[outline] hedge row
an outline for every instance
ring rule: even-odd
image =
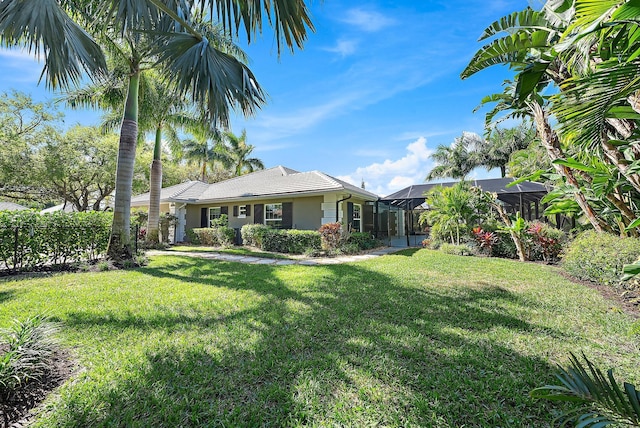
[[[226,247],[234,245],[235,230],[227,226],[221,226],[223,225],[209,228],[193,228],[189,234],[189,239],[191,243],[212,246],[221,246]]]
[[[42,215],[34,211],[0,211],[0,270],[5,269],[16,271],[34,270],[46,266],[53,267],[67,265],[71,263],[93,261],[105,254],[108,244],[113,213],[97,212],[67,213],[58,212]]]
[[[270,251],[293,254],[314,253],[320,251],[322,247],[322,233],[317,231],[299,230],[282,230],[274,229],[264,225],[258,224],[249,224],[242,227],[241,232],[244,245],[254,246],[266,251]],[[374,238],[369,233],[352,233],[343,239],[339,238],[338,247],[333,249],[345,253],[356,253],[362,250],[366,250],[378,247],[382,245],[380,241]]]

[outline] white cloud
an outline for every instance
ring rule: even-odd
[[[324,48],[323,50],[330,52],[339,54],[343,58],[353,54],[356,50],[358,42],[354,40],[341,39],[337,41],[335,46],[331,47]]]
[[[347,11],[345,17],[341,20],[344,22],[357,27],[362,31],[371,32],[375,32],[392,25],[395,24],[396,21],[376,11],[369,11],[355,8],[357,9],[351,9]]]
[[[367,189],[368,190],[383,196],[413,184],[422,183],[429,171],[434,165],[429,156],[434,152],[426,146],[427,138],[421,137],[406,146],[406,153],[402,158],[394,160],[388,159],[381,163],[375,163],[362,167],[358,167],[355,171],[337,178],[358,186],[363,178]]]

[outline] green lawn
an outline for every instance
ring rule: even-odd
[[[77,357],[81,371],[48,401],[47,411],[37,419],[35,426],[374,426],[548,426],[559,406],[529,399],[528,391],[553,380],[554,362],[566,363],[569,351],[584,352],[601,367],[615,367],[617,376],[640,385],[640,374],[637,368],[638,338],[628,335],[633,321],[592,289],[564,280],[553,267],[496,259],[451,256],[427,250],[410,250],[353,264],[321,266],[288,266],[250,265],[174,256],[153,256],[148,267],[135,270],[55,275],[36,279],[0,280],[0,327],[8,326],[12,318],[46,312],[62,324],[62,341]]]

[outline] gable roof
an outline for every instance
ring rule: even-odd
[[[319,171],[301,172],[281,166],[258,171],[219,182],[210,184],[192,181],[162,189],[161,202],[172,202],[207,203],[231,200],[254,199],[280,197],[290,197],[322,194],[330,192],[348,192],[359,196],[367,200],[378,200],[378,195],[360,188],[328,175]],[[132,198],[132,205],[142,205],[149,201],[149,192]]]
[[[188,181],[176,185],[161,189],[161,193],[160,200],[163,202],[174,202],[195,200],[209,185],[200,181]],[[132,197],[131,201],[132,205],[143,205],[149,201],[150,192],[148,192]]]

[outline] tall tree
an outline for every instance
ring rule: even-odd
[[[489,101],[497,101],[508,108],[522,109],[524,105],[534,120],[540,142],[545,148],[554,168],[574,190],[573,195],[594,228],[600,231],[612,229],[608,223],[598,215],[585,195],[585,189],[581,183],[585,182],[589,187],[594,181],[593,168],[566,155],[566,149],[579,155],[582,149],[574,150],[575,137],[567,133],[558,134],[550,124],[549,116],[553,109],[554,102],[540,95],[540,91],[551,83],[560,89],[558,97],[565,97],[568,89],[575,86],[575,77],[585,70],[589,70],[591,62],[587,53],[593,47],[593,40],[583,39],[584,43],[568,48],[559,43],[572,26],[571,22],[575,12],[570,1],[554,0],[546,3],[541,11],[526,10],[509,15],[489,26],[481,36],[481,40],[492,38],[474,57],[462,74],[463,79],[494,64],[508,64],[517,71],[516,84],[510,93]],[[620,195],[620,187],[614,183],[608,183],[599,197],[612,204],[631,224],[634,215]],[[584,159],[593,159],[592,154],[599,156],[598,150],[609,150],[604,139],[600,138],[595,141],[595,146],[582,146],[590,152]],[[619,132],[615,128],[626,128],[627,123],[616,118],[609,118],[607,126],[616,136]],[[602,158],[619,169],[632,186],[634,180],[615,159],[615,155]],[[501,37],[494,37],[502,34],[507,34]]]
[[[296,46],[301,47],[312,25],[303,0],[283,0],[256,4],[247,0],[200,2],[186,0],[133,2],[122,0],[112,0],[108,2],[72,2],[60,0],[6,0],[0,3],[0,43],[4,46],[22,46],[44,58],[44,75],[49,86],[67,88],[73,83],[78,84],[85,70],[93,77],[106,71],[104,52],[89,34],[97,34],[105,41],[123,39],[129,42],[130,50],[122,53],[129,61],[128,89],[121,129],[116,178],[116,192],[112,232],[108,254],[115,259],[128,259],[132,257],[129,226],[131,190],[138,126],[138,93],[140,77],[145,65],[144,59],[151,57],[150,63],[160,70],[160,74],[173,84],[179,94],[188,95],[208,113],[213,122],[226,126],[229,118],[229,108],[235,106],[249,116],[264,102],[264,94],[248,67],[227,54],[223,46],[217,46],[209,31],[192,20],[194,8],[199,5],[208,7],[206,15],[210,19],[218,19],[228,33],[244,28],[249,42],[262,27],[264,13],[274,28],[279,52],[283,42],[292,50]],[[111,49],[120,44],[107,42],[104,47]],[[144,39],[150,40],[141,46],[138,42]]]
[[[104,208],[103,203],[112,193],[114,189],[113,176],[116,168],[117,136],[113,134],[103,136],[97,128],[76,126],[72,128],[58,138],[49,140],[38,150],[37,173],[39,181],[42,185],[51,195],[73,205],[77,211],[100,210]]]
[[[504,128],[495,126],[491,128],[484,145],[481,146],[479,156],[479,164],[487,169],[499,168],[501,173],[501,177],[506,177],[508,170],[508,166],[511,155],[516,152],[527,148],[535,138],[536,131],[530,124],[524,122],[516,127]]]
[[[238,176],[258,170],[264,169],[264,164],[260,159],[250,156],[255,147],[253,145],[247,144],[247,139],[246,130],[243,130],[239,137],[230,132],[224,133],[227,151],[227,153],[231,162],[231,167],[235,176]]]
[[[479,165],[480,160],[479,155],[482,145],[485,144],[481,136],[474,133],[465,131],[460,137],[455,138],[454,142],[450,146],[443,145],[439,145],[434,153],[430,156],[437,164],[427,175],[426,180],[432,180],[438,178],[446,178],[463,179],[475,168]]]

